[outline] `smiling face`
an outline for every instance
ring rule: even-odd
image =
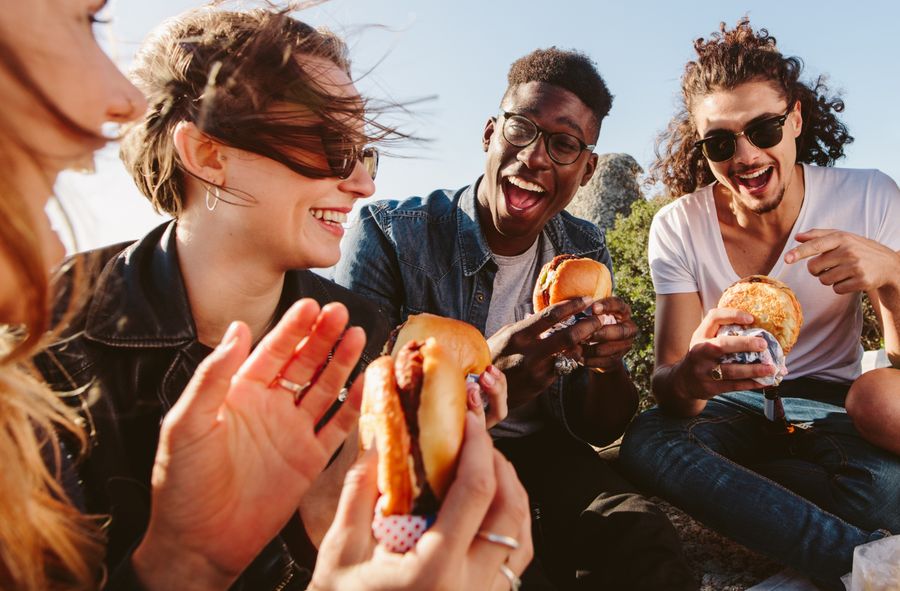
[[[584,150],[572,164],[561,165],[554,162],[547,152],[543,133],[527,147],[519,148],[509,143],[502,135],[503,117],[487,121],[482,142],[487,153],[485,174],[478,188],[478,204],[481,227],[493,253],[507,256],[522,253],[533,244],[549,220],[565,208],[579,188],[589,181],[596,167],[597,155]],[[501,104],[502,111],[526,117],[547,133],[567,133],[587,144],[595,143],[599,127],[594,114],[576,95],[560,87],[541,82],[529,82],[510,88]]]
[[[356,200],[374,194],[375,185],[365,166],[358,162],[349,178],[309,178],[272,159],[242,150],[221,146],[225,173],[223,199],[244,204],[250,199],[249,208],[223,203],[212,212],[206,210],[205,189],[199,188],[188,202],[185,214],[193,217],[194,223],[216,227],[213,236],[229,236],[228,243],[248,256],[252,257],[277,274],[293,269],[330,267],[340,258],[340,241],[344,233],[343,226]],[[322,86],[337,95],[351,97],[359,96],[347,73],[331,62],[316,58],[306,65]],[[324,152],[311,153],[298,151],[291,155],[301,162],[317,167],[328,167]],[[295,116],[301,119],[305,115],[300,112]],[[297,113],[295,105],[290,111]]]
[[[105,143],[101,136],[101,126],[107,122],[125,122],[141,114],[145,107],[144,99],[119,71],[99,46],[94,36],[94,17],[103,4],[97,0],[31,0],[5,5],[0,21],[0,35],[3,39],[4,57],[0,70],[0,90],[3,107],[1,133],[6,164],[2,199],[22,200],[21,205],[9,205],[10,210],[24,206],[28,221],[7,219],[3,222],[27,224],[48,270],[59,262],[65,252],[44,211],[57,175],[63,168],[89,160],[94,150]],[[2,295],[21,300],[21,288],[9,276],[12,267],[3,261],[0,282],[9,290]],[[18,244],[7,248],[11,251],[27,247]]]
[[[762,149],[755,146],[743,135],[737,138],[734,156],[722,162],[707,161],[719,185],[728,192],[736,206],[753,213],[762,214],[776,210],[795,180],[796,140],[801,131],[802,122],[799,107],[795,106],[790,112],[785,122],[781,141],[771,147]],[[698,98],[692,106],[691,114],[700,138],[708,137],[718,132],[740,133],[749,125],[768,118],[777,117],[788,111],[787,99],[774,85],[764,81],[755,81],[742,84],[731,90],[723,90]]]

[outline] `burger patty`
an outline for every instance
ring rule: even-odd
[[[416,477],[416,481],[420,488],[419,494],[414,498],[412,513],[418,515],[435,514],[438,509],[437,499],[428,483],[419,441],[418,411],[424,374],[423,366],[424,358],[421,352],[422,343],[410,340],[398,353],[395,364],[395,379],[411,442],[410,450]]]

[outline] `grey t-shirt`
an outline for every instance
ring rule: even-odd
[[[510,256],[492,255],[498,267],[494,280],[492,295],[486,322],[485,334],[489,337],[506,325],[522,320],[532,313],[532,298],[533,288],[543,265],[551,261],[556,254],[550,242],[542,234],[529,249],[520,255]],[[538,403],[536,399],[511,411],[506,419],[490,430],[493,437],[520,437],[539,431],[543,426],[538,407]]]

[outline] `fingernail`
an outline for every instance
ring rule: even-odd
[[[592,304],[594,301],[593,297],[587,296],[585,296],[581,298],[582,306],[586,307]]]
[[[238,321],[231,322],[220,343],[220,347],[225,348],[231,345],[237,340],[239,323]]]
[[[491,375],[498,379],[499,379],[501,372],[496,366],[492,365],[491,364],[488,368],[489,372],[490,371]]]
[[[469,408],[476,408],[480,403],[479,396],[476,389],[469,389],[467,393],[468,395],[468,404]]]
[[[785,263],[790,264],[794,262],[794,256],[792,253],[788,253],[785,257]]]
[[[749,323],[753,322],[754,318],[751,314],[745,313],[743,313],[741,317],[744,323]]]
[[[496,383],[496,379],[490,372],[486,371],[482,375],[482,380],[485,386],[492,386]]]
[[[767,348],[767,344],[765,340],[760,338],[756,338],[755,342],[757,349],[761,350],[765,350]]]

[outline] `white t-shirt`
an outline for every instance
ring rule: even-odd
[[[837,295],[830,286],[824,286],[808,272],[805,259],[790,265],[784,263],[783,254],[799,244],[793,237],[799,232],[814,229],[839,229],[872,239],[896,251],[900,250],[900,189],[891,178],[877,170],[855,170],[804,165],[805,195],[798,218],[783,251],[769,274],[790,286],[801,304],[804,318],[798,341],[787,358],[789,379],[808,376],[830,381],[850,382],[860,375],[862,352],[859,342],[862,326],[861,293]],[[652,278],[657,294],[700,293],[704,314],[715,306],[723,290],[739,279],[728,259],[718,222],[712,187],[708,185],[665,206],[657,213],[651,225],[648,252]]]

